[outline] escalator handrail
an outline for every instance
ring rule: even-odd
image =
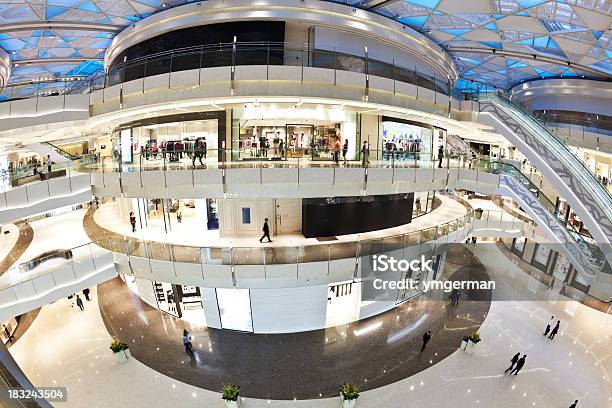
[[[532,125],[537,127],[551,137],[557,147],[556,152],[561,153],[557,150],[560,149],[564,152],[569,154],[572,158],[571,163],[577,163],[582,169],[577,169],[578,177],[582,174],[586,174],[591,180],[583,180],[586,188],[591,189],[592,196],[596,199],[602,195],[597,193],[603,193],[604,202],[599,203],[604,210],[607,209],[606,214],[612,215],[612,196],[608,190],[597,180],[597,178],[568,147],[568,146],[536,118],[522,107],[504,97],[497,94],[486,93],[485,95],[489,96],[488,100],[495,103],[496,98],[502,108],[506,105],[507,109],[511,110],[514,108],[524,114],[526,118],[530,121]],[[494,95],[498,98],[491,97],[489,95]],[[595,185],[596,190],[593,190],[593,185]]]
[[[494,163],[499,165],[499,172],[512,176],[524,185],[523,180],[518,179],[515,174],[516,173],[520,174],[529,184],[526,186],[529,191],[533,192],[534,189],[538,193],[532,195],[542,203],[544,208],[555,208],[555,206],[549,198],[523,173],[515,166],[511,164],[497,161],[491,161],[491,171],[495,173]],[[585,248],[589,251],[591,256],[590,259],[605,259],[605,256],[599,247],[595,245],[594,248],[590,246],[575,227],[569,223],[562,223],[553,212],[551,215],[557,222],[567,230],[570,237],[580,245],[580,241],[584,244],[583,248]],[[595,266],[602,267],[603,263]],[[504,167],[509,169],[511,171],[504,170]],[[593,251],[599,252],[594,254]],[[545,205],[546,202],[549,206]],[[512,172],[513,169],[515,173]]]

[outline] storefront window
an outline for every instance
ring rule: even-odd
[[[333,146],[338,139],[343,147],[341,154],[346,151],[346,160],[357,160],[356,154],[359,143],[358,136],[358,114],[339,109],[315,108],[297,108],[257,107],[249,106],[243,109],[234,109],[232,124],[232,160],[287,160],[301,158],[313,160],[333,160]]]
[[[168,163],[176,162],[195,163],[199,164],[205,161],[217,161],[218,153],[218,119],[206,119],[204,120],[191,120],[135,126],[115,132],[113,136],[116,154],[121,156],[122,163],[138,163],[144,166],[150,165],[155,166],[164,161]]]
[[[439,144],[444,147],[446,131],[442,129],[442,142],[438,141],[439,137],[439,133],[437,132],[434,145],[433,130],[431,126],[414,122],[410,122],[392,118],[384,117],[382,124],[383,128],[382,143],[379,148],[382,153],[382,160],[388,160],[392,159],[399,160],[412,160],[433,161],[437,155],[437,151],[434,153],[434,147],[437,149]]]

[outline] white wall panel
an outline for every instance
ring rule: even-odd
[[[254,333],[281,333],[313,330],[325,327],[328,285],[319,285],[321,286],[279,289],[251,289],[250,294]]]
[[[221,323],[219,311],[217,301],[216,292],[215,288],[200,288],[204,312],[207,327],[210,327],[220,329],[222,328]]]

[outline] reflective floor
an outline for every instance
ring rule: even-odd
[[[494,245],[470,248],[484,265],[489,275],[500,283],[494,292],[490,310],[479,332],[483,339],[473,356],[458,350],[425,370],[389,385],[362,392],[358,402],[360,407],[405,408],[409,406],[444,408],[477,407],[515,408],[532,406],[550,408],[567,407],[576,399],[580,400],[578,407],[612,408],[612,317],[551,292],[507,260]],[[173,379],[152,369],[133,358],[124,365],[118,365],[108,349],[111,338],[102,319],[94,289],[92,302],[86,303],[84,313],[74,308],[64,299],[44,307],[28,331],[10,350],[31,380],[38,386],[69,385],[68,403],[56,405],[63,407],[165,407],[178,406],[186,408],[223,406],[218,390],[208,391]],[[338,397],[295,401],[245,398],[243,408],[277,407],[322,408],[338,408]],[[519,351],[528,354],[527,363],[519,376],[508,377],[503,374],[511,356]],[[552,342],[540,334],[552,314],[561,319],[562,325],[558,336]],[[126,325],[149,319],[149,313],[139,312]],[[168,338],[174,338],[174,328],[167,324],[163,329],[168,331]],[[249,369],[253,377],[264,375],[255,366]],[[355,351],[352,358],[368,358]],[[430,345],[439,337],[435,335]]]
[[[182,341],[184,322],[149,306],[134,295],[119,278],[98,286],[101,313],[108,331],[129,343],[132,355],[138,360],[159,372],[186,383],[210,390],[217,390],[229,382],[240,384],[243,395],[247,397],[284,400],[328,397],[336,395],[339,384],[349,381],[364,390],[380,387],[397,381],[426,369],[455,352],[463,337],[477,331],[488,311],[490,302],[480,293],[456,306],[451,306],[448,300],[416,300],[379,316],[358,322],[326,329],[299,333],[263,335],[186,326],[195,337],[193,343],[196,350],[193,356],[185,353]],[[487,279],[484,268],[464,249],[449,256],[448,272],[453,280],[467,273]],[[427,330],[432,330],[432,339],[424,352],[420,352],[422,335]]]

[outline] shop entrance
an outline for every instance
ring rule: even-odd
[[[250,289],[231,289],[217,288],[216,292],[221,324],[222,329],[241,331],[248,332],[253,332],[253,325],[250,298]]]
[[[330,285],[328,289],[328,294],[326,314],[326,327],[332,327],[348,323],[359,319],[359,311],[361,291],[361,283],[357,282],[347,282]]]

